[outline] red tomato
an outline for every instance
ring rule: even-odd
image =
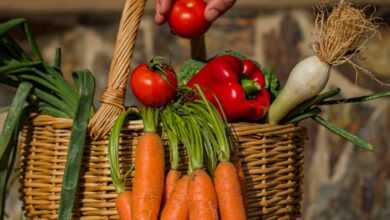
[[[182,37],[187,38],[195,38],[200,36],[206,32],[210,26],[210,23],[205,19],[204,14],[206,6],[204,0],[176,0],[173,4],[169,17],[168,22],[171,29],[174,33]]]
[[[165,105],[169,103],[175,97],[177,88],[177,80],[173,69],[167,65],[160,66],[164,72],[160,72],[157,70],[152,69],[146,64],[141,64],[135,68],[131,75],[130,83],[133,93],[136,97],[143,105],[150,107],[160,107]]]

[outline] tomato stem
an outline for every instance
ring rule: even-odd
[[[166,72],[164,68],[164,66],[169,65],[164,61],[166,60],[162,57],[156,56],[158,57],[153,57],[148,64],[148,68],[154,71],[156,71],[163,74],[166,74]]]

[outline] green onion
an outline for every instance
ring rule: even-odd
[[[21,83],[16,92],[16,95],[13,100],[8,112],[4,125],[3,130],[0,136],[0,197],[0,219],[4,219],[4,210],[6,195],[8,181],[14,165],[15,157],[17,151],[16,147],[18,139],[18,134],[22,124],[24,120],[24,111],[27,104],[27,98],[31,91],[32,87],[31,83],[25,82],[26,83]]]
[[[320,102],[319,105],[330,105],[341,104],[350,103],[363,102],[370,101],[385,97],[389,97],[390,96],[390,92],[389,91],[387,92],[382,92],[376,93],[369,95],[356,97],[344,99],[337,99]]]
[[[34,87],[40,90],[34,90],[34,94],[37,98],[38,106],[38,112],[47,113],[55,117],[61,116],[68,118],[72,118],[75,113],[77,106],[77,102],[79,98],[76,89],[67,83],[59,69],[61,61],[61,51],[57,48],[54,66],[50,66],[44,62],[42,55],[32,34],[28,25],[24,19],[15,19],[0,25],[0,82],[16,87],[22,82],[28,81],[32,83]],[[27,56],[17,42],[10,38],[8,32],[17,27],[22,27],[29,44],[33,53],[32,57]],[[53,100],[53,95],[57,99]],[[45,90],[46,94],[41,92]],[[52,96],[48,96],[49,92]]]
[[[21,25],[25,23],[27,21],[23,18],[17,18],[4,23],[0,24],[0,37],[1,37],[12,29]]]
[[[14,148],[11,148],[7,149],[11,152],[6,152],[9,156],[0,161],[0,213],[0,219],[4,219],[5,211],[5,204],[7,196],[7,187],[11,174],[13,171],[14,164],[15,162],[17,150],[15,146]],[[12,142],[16,145],[18,136],[15,133],[13,136],[13,140]]]
[[[25,33],[27,37],[29,43],[32,50],[33,55],[37,57],[35,58],[39,60],[39,61],[43,61],[43,57],[39,48],[37,45],[37,43],[31,32],[28,24],[26,23],[24,23],[24,27]]]
[[[318,115],[312,117],[314,121],[315,121],[326,128],[330,131],[338,135],[343,138],[344,138],[350,142],[363,149],[372,151],[374,148],[374,147],[363,139],[341,128],[339,128],[332,124],[331,123],[320,116]]]
[[[40,99],[45,102],[49,104],[46,105],[53,107],[52,108],[58,109],[56,108],[60,108],[63,110],[60,112],[63,112],[65,117],[73,117],[74,113],[74,110],[69,108],[69,107],[65,102],[54,95],[37,88],[34,89],[34,94]]]
[[[0,160],[2,160],[5,152],[6,152],[8,147],[12,146],[11,142],[12,136],[16,131],[18,124],[21,119],[22,115],[24,109],[27,104],[27,98],[30,93],[32,88],[32,84],[27,82],[23,82],[25,83],[21,83],[16,92],[16,94],[9,109],[4,125],[2,133],[0,136]]]
[[[301,114],[296,116],[297,117],[291,118],[288,122],[288,123],[292,123],[295,124],[299,122],[308,118],[310,118],[317,115],[321,113],[321,109],[317,107],[314,108],[309,110],[304,113]]]
[[[40,113],[45,114],[43,115],[48,115],[59,118],[69,118],[69,116],[65,113],[52,106],[45,103],[39,103],[39,105],[38,105]]]
[[[283,121],[286,122],[291,122],[292,119],[304,114],[314,106],[323,101],[340,93],[341,89],[337,88],[328,91],[322,94],[318,95],[311,99],[303,103],[297,107],[290,113],[288,115]]]
[[[26,62],[14,62],[10,63],[7,65],[0,67],[0,75],[5,75],[11,73],[16,70],[23,68],[32,67],[42,63],[40,61],[38,62],[32,62],[28,61]]]
[[[88,71],[77,72],[80,82],[80,98],[79,102],[73,123],[72,131],[68,148],[68,155],[62,184],[60,206],[58,212],[58,218],[62,220],[70,220],[72,217],[72,211],[73,209],[77,191],[84,150],[86,142],[88,123],[94,94],[95,84],[93,75]]]

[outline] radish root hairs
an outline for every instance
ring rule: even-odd
[[[354,8],[349,1],[340,1],[340,2],[327,17],[327,10],[321,7],[315,21],[315,41],[313,45],[313,49],[316,54],[322,61],[332,65],[340,65],[350,61],[358,52],[362,50],[367,42],[378,33],[378,25],[374,23],[375,19],[371,16],[367,17],[363,9]]]
[[[315,41],[313,45],[314,55],[304,59],[295,66],[292,70],[285,86],[270,108],[268,118],[269,123],[276,124],[280,122],[290,111],[303,102],[319,94],[325,87],[329,79],[331,67],[349,62],[355,70],[365,68],[357,68],[357,64],[353,63],[351,59],[357,55],[364,47],[368,40],[378,33],[378,27],[374,22],[375,18],[366,16],[363,9],[354,8],[349,1],[345,0],[339,3],[332,11],[329,16],[326,10],[322,8],[316,19],[315,24],[316,30]],[[372,77],[374,75],[365,71],[366,74]]]

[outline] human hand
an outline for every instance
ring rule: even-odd
[[[229,9],[233,6],[236,1],[237,0],[207,0],[207,5],[205,11],[205,17],[207,21],[211,22],[215,21],[218,17],[222,15]],[[167,20],[167,16],[172,6],[172,4],[174,0],[156,0],[156,5],[155,22],[158,24],[162,24]]]

